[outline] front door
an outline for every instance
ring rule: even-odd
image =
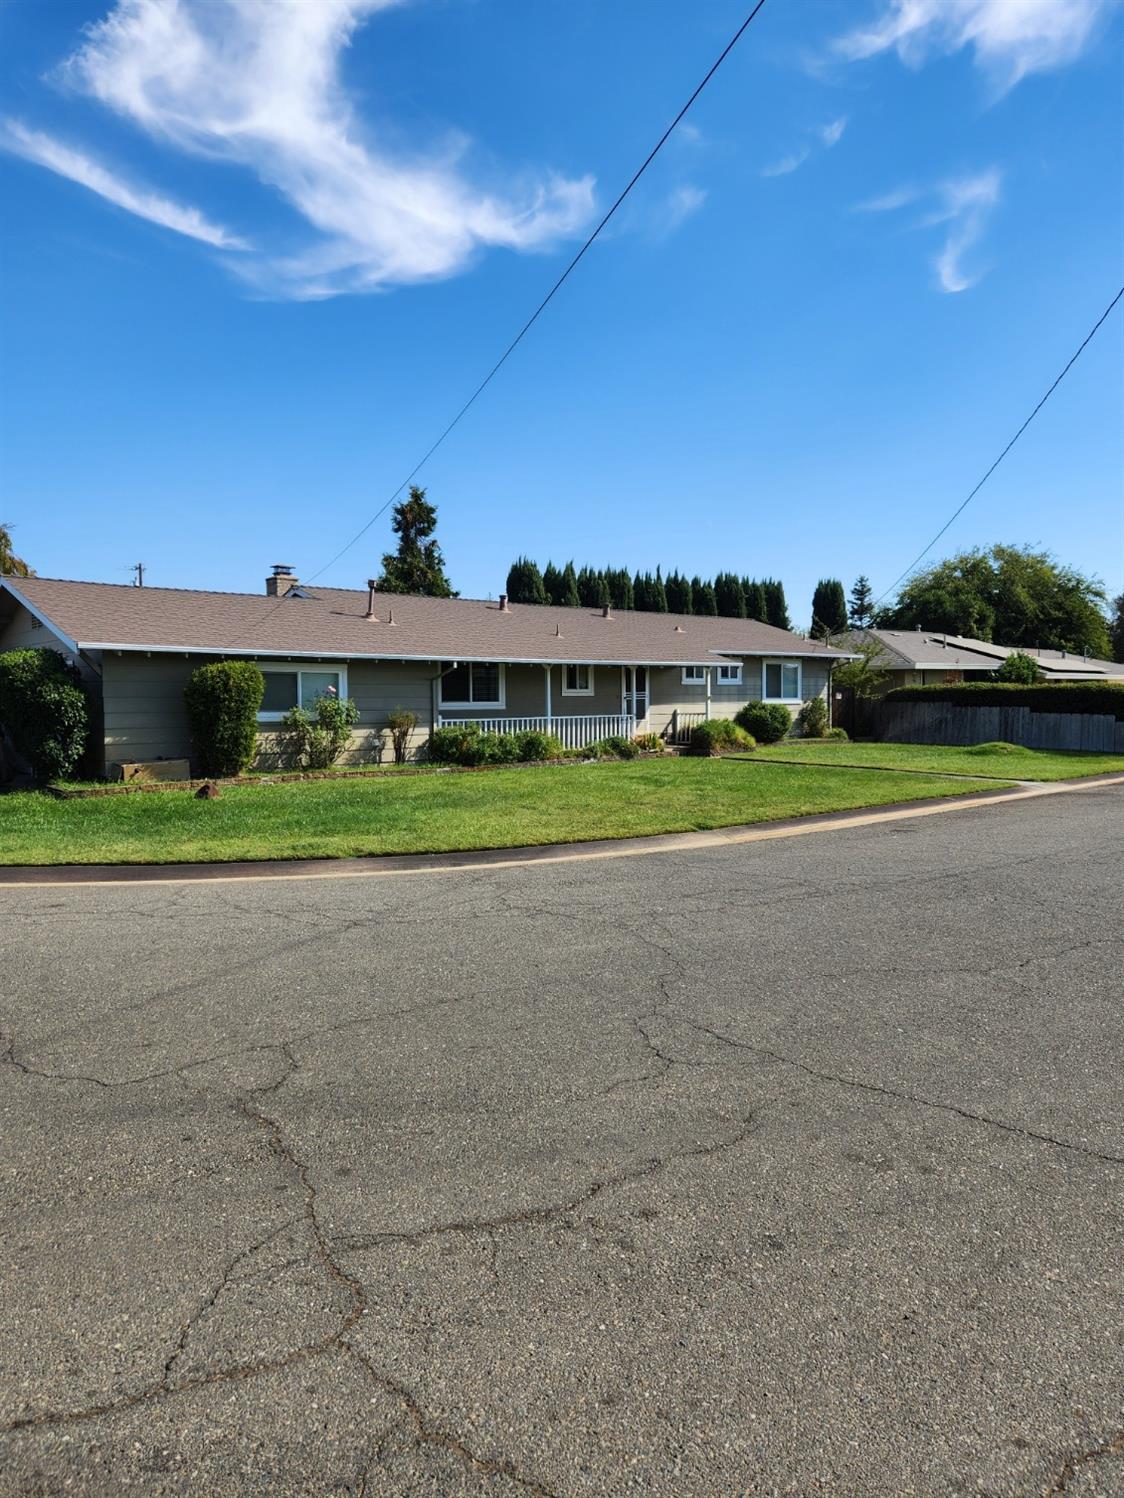
[[[649,708],[649,693],[648,668],[644,666],[622,666],[622,713],[634,717],[638,729],[647,716]]]

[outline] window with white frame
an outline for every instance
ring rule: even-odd
[[[767,701],[795,702],[801,700],[801,666],[799,662],[767,661],[763,665],[763,699]]]
[[[503,664],[491,662],[459,663],[442,676],[440,682],[440,701],[442,708],[505,707],[505,677]]]
[[[592,665],[582,664],[569,664],[564,667],[562,690],[563,696],[592,696],[594,692],[594,674]]]
[[[699,665],[690,665],[682,667],[682,685],[705,685],[706,679],[706,667]]]
[[[265,689],[258,715],[259,722],[280,722],[292,708],[299,707],[312,712],[318,699],[325,696],[341,698],[347,696],[347,682],[346,669],[342,667],[328,670],[317,667],[305,668],[287,664],[273,665],[259,662],[265,681]]]
[[[733,663],[721,664],[717,667],[717,680],[719,685],[741,685],[743,677],[743,670],[741,661]]]

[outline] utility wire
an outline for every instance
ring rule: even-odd
[[[711,80],[764,5],[765,0],[758,0],[752,9],[611,206],[499,358],[449,423],[394,492],[332,558],[306,580],[311,583],[331,568],[362,538],[393,503],[450,435],[490,384],[557,294],[637,184],[676,128]]]
[[[1046,392],[1000,454],[971,491],[922,551],[898,577],[870,606],[874,608],[897,589],[899,585],[907,578],[946,532],[983,486],[1013,447],[1052,395],[1124,295],[1124,285],[1117,292],[1102,314]]]

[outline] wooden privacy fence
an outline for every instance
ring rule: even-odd
[[[880,702],[873,710],[873,737],[884,741],[960,745],[997,741],[1013,742],[1030,748],[1124,754],[1124,722],[1108,714],[1043,712],[1023,706],[970,705],[912,700]]]

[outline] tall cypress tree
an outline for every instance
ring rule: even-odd
[[[608,567],[604,574],[609,588],[611,605],[615,608],[623,610],[632,610],[635,605],[632,581],[627,569]]]
[[[767,604],[763,585],[758,581],[752,581],[749,585],[746,595],[746,613],[748,618],[761,622],[767,622]]]
[[[842,582],[836,579],[821,579],[817,584],[813,594],[812,609],[811,636],[815,639],[824,639],[845,629],[847,625],[847,606]]]
[[[763,580],[762,586],[764,591],[766,622],[780,629],[791,630],[791,621],[787,609],[782,581],[770,578]]]
[[[563,601],[563,592],[562,571],[549,560],[542,573],[547,602],[553,605],[560,605]]]
[[[720,617],[746,618],[746,603],[742,581],[733,573],[724,572],[716,575],[714,584],[717,612]]]
[[[520,556],[510,568],[507,579],[506,588],[509,601],[514,603],[537,604],[545,604],[547,599],[542,575],[536,563],[525,556]]]
[[[581,601],[577,585],[577,579],[573,563],[569,561],[562,570],[561,579],[561,605],[568,607],[580,607]]]
[[[689,614],[693,612],[693,593],[691,581],[676,571],[668,574],[665,584],[666,601],[669,612],[680,614]]]
[[[717,607],[714,586],[709,580],[705,581],[696,575],[691,581],[692,612],[700,616],[717,616]]]

